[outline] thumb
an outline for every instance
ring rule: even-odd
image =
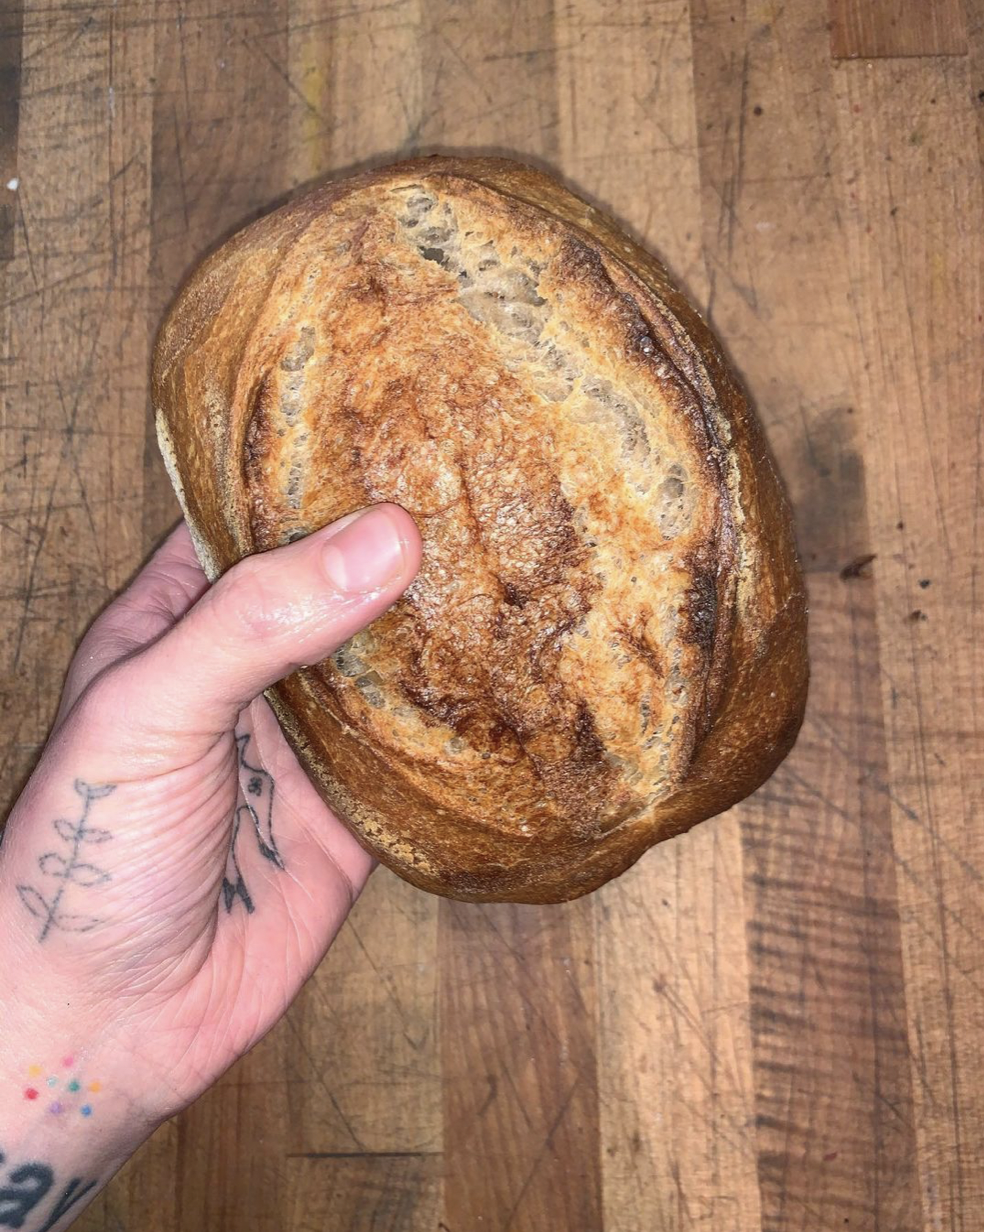
[[[188,740],[204,739],[202,752],[217,734],[232,728],[241,710],[264,689],[300,666],[319,662],[383,612],[399,597],[420,567],[420,537],[410,516],[397,505],[381,504],[353,514],[295,543],[245,558],[226,573],[166,635],[127,662],[112,683],[117,701],[117,731],[126,730],[137,739],[149,737],[158,754],[177,743],[187,752]]]

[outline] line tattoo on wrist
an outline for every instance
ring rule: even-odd
[[[4,1152],[0,1152],[0,1228],[21,1228],[32,1211],[45,1200],[55,1183],[54,1171],[48,1164],[32,1161],[8,1168]],[[37,1232],[50,1232],[68,1211],[96,1186],[96,1179],[86,1181],[79,1177],[74,1177],[66,1183]]]
[[[44,853],[37,860],[41,876],[54,882],[53,886],[43,882],[44,889],[25,884],[17,885],[18,894],[29,912],[43,922],[37,939],[42,943],[53,929],[69,932],[87,932],[103,922],[101,917],[65,910],[64,901],[69,885],[84,889],[93,889],[110,880],[109,873],[83,858],[85,846],[104,843],[112,838],[110,831],[89,825],[89,814],[94,802],[106,797],[116,789],[114,784],[93,785],[76,778],[73,788],[82,800],[82,814],[75,820],[60,818],[53,820],[52,825],[57,835],[66,845],[65,855],[53,849]]]
[[[237,900],[241,901],[248,914],[252,914],[256,908],[244,879],[239,861],[237,842],[244,828],[251,829],[255,836],[260,854],[281,870],[285,867],[273,836],[273,805],[275,786],[273,777],[262,767],[252,765],[246,759],[246,751],[252,735],[246,732],[236,732],[236,743],[239,777],[245,803],[236,808],[222,889],[222,900],[227,913],[231,913]]]

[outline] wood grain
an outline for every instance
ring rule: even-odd
[[[440,1157],[435,1155],[408,1153],[377,1154],[350,1157],[309,1155],[289,1157],[285,1179],[291,1196],[288,1221],[270,1225],[286,1232],[320,1232],[335,1228],[351,1232],[401,1232],[408,1227],[433,1228],[438,1226],[440,1183]]]
[[[601,1228],[601,1163],[598,1138],[597,1019],[593,955],[592,908],[583,903],[553,909],[506,905],[471,908],[459,903],[442,905],[442,1076],[444,1085],[445,1177],[443,1220],[448,1228]]]
[[[834,69],[823,58],[827,35],[812,3],[790,3],[778,14],[767,43],[730,19],[730,6],[707,0],[703,27],[695,33],[695,59],[736,65],[733,74],[698,79],[706,202],[705,245],[713,276],[713,319],[738,355],[800,509],[811,602],[811,661],[814,673],[808,715],[794,756],[741,811],[755,1076],[758,1172],[764,1229],[851,1226],[907,1229],[919,1227],[913,1126],[890,803],[875,785],[885,782],[885,741],[879,684],[877,627],[870,581],[841,576],[841,568],[868,551],[866,469],[851,381],[858,354],[849,302],[849,269],[836,189]]]
[[[162,310],[193,263],[232,229],[312,178],[433,148],[511,152],[555,170],[662,254],[712,320],[754,395],[794,502],[810,590],[813,684],[806,727],[789,762],[746,804],[651,853],[617,884],[563,909],[443,904],[377,873],[336,945],[281,1025],[208,1094],[148,1143],[77,1226],[161,1232],[238,1229],[416,1232],[830,1232],[973,1232],[984,1208],[984,1087],[978,1059],[984,1032],[982,787],[981,430],[984,3],[835,0],[534,0],[482,6],[446,0],[300,0],[92,5],[66,7],[8,7],[0,20],[0,727],[6,801],[38,756],[76,639],[178,514],[151,434],[145,368]]]
[[[836,58],[868,58],[917,57],[933,55],[961,55],[967,52],[967,33],[961,0],[829,0],[830,7],[832,55]]]
[[[875,591],[888,760],[883,790],[891,803],[893,847],[900,865],[914,871],[898,884],[907,980],[907,1034],[912,1056],[924,1218],[929,1226],[973,1228],[984,1196],[980,1143],[984,1127],[984,1102],[975,1059],[984,1015],[980,938],[984,924],[980,874],[984,845],[978,824],[984,755],[981,737],[982,613],[979,605],[982,262],[967,256],[982,208],[980,165],[975,156],[972,115],[966,105],[975,85],[966,62],[935,60],[922,65],[877,65],[871,74],[852,64],[838,82],[838,123],[844,139],[845,172],[856,183],[845,214],[863,360],[858,383],[871,481],[869,507],[881,573]],[[877,287],[877,297],[857,294],[864,286]]]
[[[0,20],[0,136],[0,189],[6,199],[0,199],[0,262],[9,261],[13,255],[16,212],[14,194],[19,186],[17,174],[17,147],[21,86],[23,7],[19,3],[7,6]]]

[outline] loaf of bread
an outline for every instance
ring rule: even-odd
[[[161,330],[154,355],[153,391],[160,445],[205,568],[212,579],[246,554],[282,545],[370,502],[396,501],[414,516],[425,546],[420,574],[395,607],[324,662],[298,671],[268,693],[285,734],[322,796],[381,861],[421,888],[460,899],[554,902],[584,894],[623,871],[651,845],[733,805],[768,777],[796,739],[807,691],[806,607],[787,503],[754,414],[712,334],[660,265],[602,214],[539,171],[503,159],[417,159],[318,187],[243,230],[205,261],[183,288]]]

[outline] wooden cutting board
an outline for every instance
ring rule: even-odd
[[[659,251],[713,321],[755,397],[795,503],[811,598],[812,695],[795,754],[752,800],[652,853],[617,883],[570,907],[472,907],[440,902],[378,873],[336,946],[282,1024],[214,1090],[153,1138],[77,1226],[147,1232],[586,1232],[978,1229],[984,1219],[984,751],[982,449],[984,6],[980,0],[354,0],[126,0],[6,8],[0,18],[0,254],[3,406],[0,416],[0,756],[8,801],[39,754],[70,653],[82,630],[177,516],[148,416],[147,363],[154,330],[179,281],[206,248],[309,178],[430,149],[519,153],[559,172]]]

